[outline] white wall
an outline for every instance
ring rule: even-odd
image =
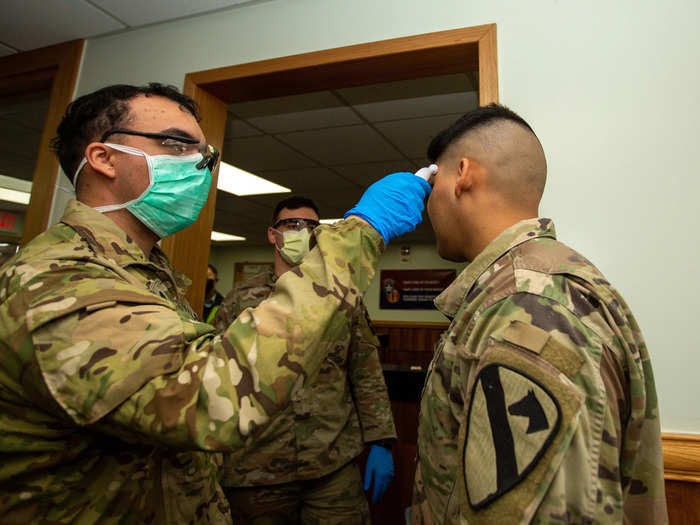
[[[631,0],[582,2],[558,0],[435,0],[429,1],[383,0],[279,0],[89,40],[78,90],[80,95],[113,82],[138,83],[155,80],[181,86],[186,72],[390,38],[496,22],[498,27],[500,99],[523,115],[536,130],[547,152],[551,174],[541,212],[555,218],[560,237],[592,259],[626,296],[646,335],[655,367],[664,431],[700,432],[700,383],[694,379],[700,364],[694,314],[700,310],[698,280],[694,277],[700,252],[699,243],[689,234],[700,231],[697,197],[700,187],[696,145],[700,136],[700,67],[700,3],[695,0],[657,1]]]

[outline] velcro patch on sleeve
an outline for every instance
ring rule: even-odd
[[[502,342],[492,341],[490,348],[483,355],[471,391],[466,422],[460,435],[461,513],[468,523],[519,523],[528,511],[539,503],[560,464],[577,424],[577,416],[584,398],[567,379],[548,363],[543,360],[512,348]]]
[[[546,331],[518,320],[513,320],[505,331],[502,337],[506,341],[516,345],[521,346],[539,355],[551,335]]]

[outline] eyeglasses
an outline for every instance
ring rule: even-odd
[[[169,134],[145,132],[123,129],[113,129],[104,133],[99,142],[104,142],[110,136],[114,134],[123,134],[135,136],[141,136],[156,139],[162,139],[161,145],[167,148],[174,150],[176,154],[181,155],[191,149],[188,146],[199,144],[198,140],[191,138]],[[219,153],[217,149],[210,144],[206,144],[196,149],[203,155],[203,159],[196,165],[197,169],[209,168],[210,172],[214,170],[219,158]]]
[[[289,230],[300,231],[304,229],[312,230],[319,226],[320,222],[312,219],[294,218],[289,218],[285,219],[282,219],[276,222],[273,226],[273,228],[278,229],[281,227],[284,227]]]

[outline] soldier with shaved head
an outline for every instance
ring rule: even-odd
[[[556,239],[553,221],[539,216],[539,204],[545,186],[547,167],[543,148],[531,127],[510,109],[493,104],[467,114],[437,136],[428,147],[428,158],[439,166],[427,206],[441,257],[470,263],[434,303],[452,321],[433,358],[421,400],[417,465],[412,512],[413,524],[610,523],[658,524],[667,522],[657,398],[649,354],[636,321],[621,295],[588,260]]]
[[[392,174],[370,186],[344,222],[314,230],[315,247],[295,270],[280,277],[270,297],[217,335],[211,325],[198,321],[185,298],[188,279],[172,267],[156,242],[194,223],[207,199],[218,155],[201,131],[196,102],[171,87],[153,83],[143,87],[112,85],[72,101],[59,127],[54,145],[62,167],[76,185],[77,200],[70,201],[60,222],[28,244],[0,270],[0,520],[4,523],[173,523],[231,523],[229,507],[218,483],[222,452],[234,452],[250,444],[255,430],[267,424],[289,401],[294,387],[317,375],[330,344],[349,331],[353,313],[374,274],[377,260],[388,240],[413,229],[420,222],[424,199],[431,190],[427,182],[409,173]]]

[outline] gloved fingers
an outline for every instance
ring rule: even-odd
[[[377,503],[381,500],[387,488],[387,484],[381,483],[375,480],[374,489],[372,497],[372,503]]]

